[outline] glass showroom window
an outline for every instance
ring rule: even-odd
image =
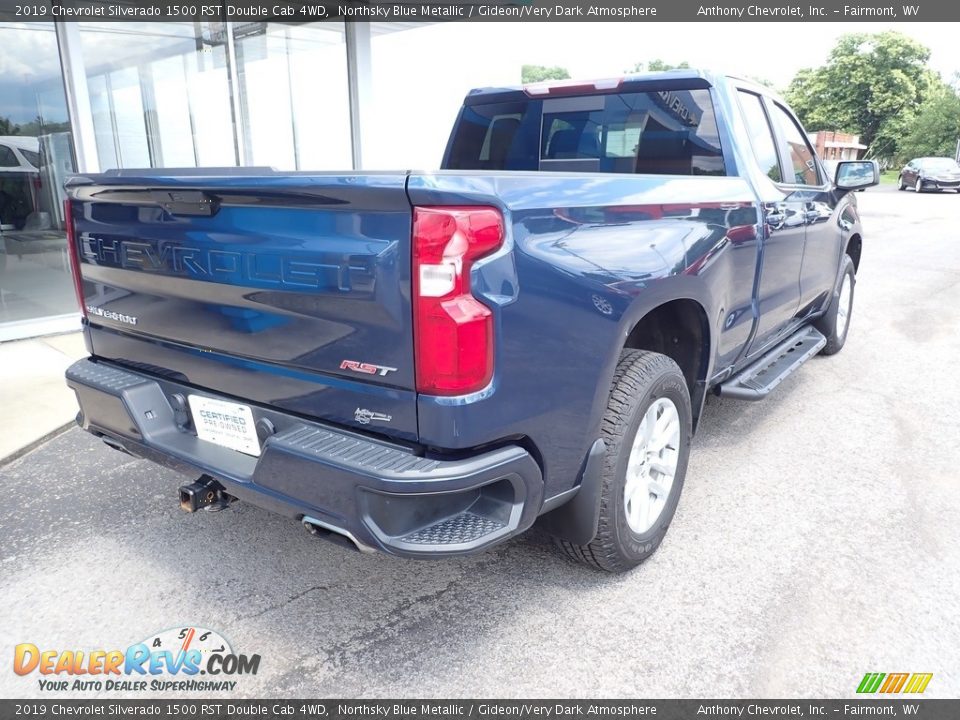
[[[226,32],[223,23],[80,23],[81,46],[94,124],[100,168],[235,166],[239,160],[232,116]]]
[[[247,163],[287,170],[347,170],[352,164],[348,83],[344,24],[337,21],[310,25],[294,26],[269,23],[238,23],[233,26]]]
[[[62,185],[66,175],[74,170],[71,136],[53,23],[0,23],[0,340],[79,327],[76,303],[68,262],[62,210],[64,196]]]

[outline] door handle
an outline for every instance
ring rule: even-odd
[[[783,211],[777,210],[769,211],[765,214],[765,222],[774,229],[781,229],[786,220],[786,215]]]

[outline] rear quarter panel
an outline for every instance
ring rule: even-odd
[[[737,177],[616,176],[596,174],[443,172],[411,175],[407,187],[412,205],[493,205],[504,212],[508,236],[504,248],[473,266],[473,292],[493,309],[497,330],[495,379],[485,391],[461,398],[418,397],[419,436],[422,443],[443,448],[468,448],[508,438],[525,437],[543,463],[548,498],[575,484],[588,449],[597,436],[615,365],[629,331],[648,311],[670,300],[688,297],[701,305],[710,322],[710,366],[720,347],[739,348],[749,335],[752,317],[749,304],[758,248],[756,236],[757,213],[751,188]]]

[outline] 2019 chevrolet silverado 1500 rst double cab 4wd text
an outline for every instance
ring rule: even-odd
[[[878,182],[874,163],[842,162],[828,179],[792,112],[768,88],[687,70],[586,84],[479,90],[468,94],[452,132],[440,172],[286,174],[262,169],[116,171],[73,178],[68,184],[71,248],[90,355],[66,372],[80,403],[79,424],[111,446],[200,477],[180,490],[183,508],[220,507],[237,497],[296,519],[313,532],[398,556],[438,556],[477,552],[540,523],[572,557],[608,571],[628,570],[655,551],[674,515],[684,481],[691,441],[707,393],[758,401],[808,358],[841,350],[847,334],[863,238],[853,190]]]

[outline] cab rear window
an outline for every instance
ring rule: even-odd
[[[539,170],[686,175],[726,175],[713,105],[708,89],[624,93],[528,100],[465,106],[450,143],[446,168],[466,170]]]

